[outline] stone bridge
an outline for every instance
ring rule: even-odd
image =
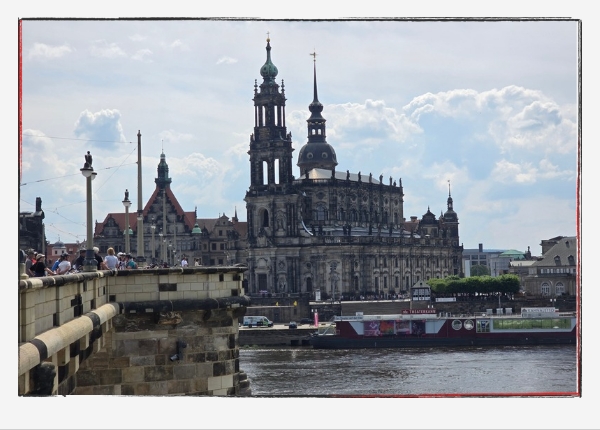
[[[48,277],[28,278],[22,275],[19,281],[19,323],[18,392],[19,396],[83,394],[126,395],[242,395],[248,383],[239,367],[238,318],[244,315],[251,300],[242,294],[243,267],[234,266],[200,267],[101,271]]]

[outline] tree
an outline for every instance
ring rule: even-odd
[[[490,275],[490,271],[488,267],[484,265],[475,265],[471,267],[471,276],[483,276]]]

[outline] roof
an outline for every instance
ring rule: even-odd
[[[185,224],[189,228],[190,232],[194,228],[196,212],[194,211],[184,211],[169,186],[165,190],[168,198],[172,203],[177,215],[182,216]],[[94,235],[98,235],[101,234],[108,219],[112,217],[117,225],[124,231],[126,227],[126,212],[114,212],[112,213],[108,213],[103,222],[95,224]],[[162,190],[157,186],[151,196],[148,200],[143,210],[144,217],[147,217],[151,207],[158,195]],[[134,233],[137,231],[137,210],[129,210],[129,226]]]
[[[553,267],[560,266],[572,266],[577,265],[577,237],[564,237],[545,253],[542,258],[534,263],[534,266],[549,266]]]
[[[524,253],[516,250],[507,250],[499,255],[499,257],[503,257],[516,259],[520,260],[525,258]]]
[[[330,179],[332,171],[318,168],[314,168],[307,172],[309,179]],[[358,182],[359,174],[352,173],[340,171],[335,170],[335,179],[342,180],[347,180]],[[361,175],[361,182],[369,183],[369,175]],[[371,182],[375,184],[379,184],[381,182],[373,176]]]

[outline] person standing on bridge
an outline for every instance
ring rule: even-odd
[[[42,277],[47,275],[45,274],[51,275],[55,275],[55,273],[45,265],[45,255],[43,254],[37,254],[37,258],[36,263],[32,265],[31,270],[34,274],[35,277]]]
[[[61,255],[60,261],[56,273],[59,275],[63,275],[68,273],[71,269],[71,264],[68,259],[69,255],[65,253]]]
[[[107,255],[104,259],[104,263],[107,269],[112,270],[116,270],[118,266],[119,260],[115,255],[114,248],[110,247],[109,247],[107,251]]]

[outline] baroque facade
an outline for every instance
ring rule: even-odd
[[[450,192],[447,199],[447,210],[437,218],[429,209],[419,221],[415,216],[406,221],[403,210],[404,196],[401,178],[397,181],[390,177],[387,184],[381,177],[339,170],[335,150],[326,140],[326,122],[318,95],[315,62],[313,100],[309,105],[308,136],[298,155],[299,178],[293,176],[292,138],[286,127],[284,81],[279,85],[274,81],[279,71],[272,61],[270,39],[266,39],[266,61],[259,71],[264,81],[254,85],[254,131],[250,137],[249,149],[250,163],[250,185],[245,197],[247,213],[247,278],[250,294],[265,291],[276,293],[313,293],[317,290],[335,298],[370,293],[385,294],[407,291],[420,280],[461,274],[462,247],[459,243],[458,219]]]

